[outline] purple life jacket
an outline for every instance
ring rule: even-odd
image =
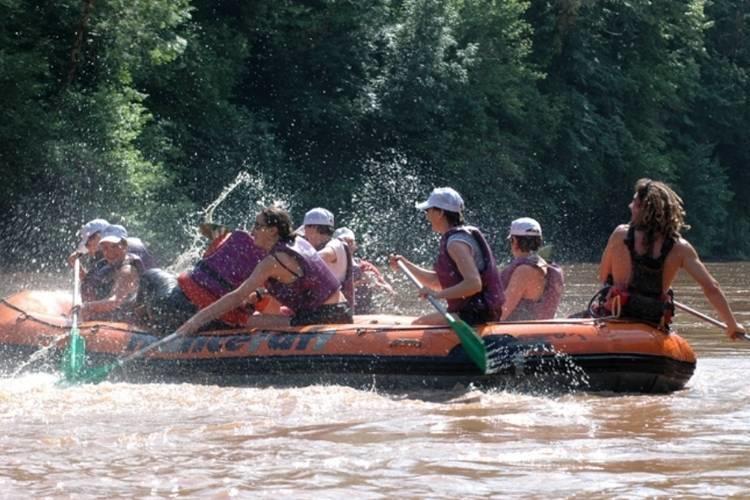
[[[462,231],[471,235],[477,242],[482,252],[485,265],[484,270],[480,274],[482,285],[482,291],[470,297],[457,299],[447,299],[449,312],[457,313],[463,311],[488,311],[490,320],[495,321],[500,319],[505,298],[494,256],[484,236],[476,227],[466,225],[452,228],[441,236],[438,258],[434,266],[439,282],[444,289],[455,285],[464,280],[457,266],[448,253],[447,246],[449,237],[457,232]]]
[[[236,230],[232,232],[226,239],[214,252],[198,261],[188,276],[193,282],[217,297],[221,297],[240,286],[250,275],[257,265],[266,255],[265,251],[255,245],[253,237],[248,232]]]
[[[127,253],[122,261],[115,265],[110,264],[107,260],[102,258],[95,263],[93,267],[84,277],[81,283],[81,294],[83,301],[88,301],[103,300],[109,298],[112,294],[116,279],[117,273],[122,266],[129,264],[133,266],[138,274],[142,275],[145,270],[141,259],[136,255]]]
[[[288,307],[297,313],[301,311],[311,311],[320,307],[330,296],[341,288],[341,284],[311,244],[301,237],[295,237],[294,243],[279,241],[270,252],[271,256],[278,252],[287,254],[296,260],[302,272],[292,283],[286,284],[272,278],[266,281],[266,287],[269,293],[284,306]]]
[[[535,301],[527,299],[521,299],[514,310],[506,320],[511,321],[541,320],[554,318],[557,309],[561,300],[564,286],[563,270],[555,263],[546,263],[538,254],[514,259],[508,266],[504,267],[501,273],[501,281],[503,289],[506,290],[511,279],[513,273],[518,266],[526,265],[543,270],[546,264],[545,283],[544,290],[539,300]]]

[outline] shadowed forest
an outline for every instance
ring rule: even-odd
[[[645,176],[669,182],[684,198],[691,230],[686,235],[706,258],[741,259],[750,257],[750,102],[750,0],[661,0],[656,2],[595,0],[77,0],[0,0],[0,152],[1,264],[7,268],[58,268],[76,241],[75,232],[84,221],[100,216],[123,225],[169,259],[185,248],[203,209],[243,172],[247,181],[216,210],[220,222],[243,227],[261,205],[278,199],[287,205],[297,223],[307,209],[322,205],[335,212],[338,224],[354,228],[367,255],[381,257],[392,250],[417,258],[431,232],[413,202],[424,200],[434,186],[451,185],[465,196],[468,221],[485,229],[496,249],[503,249],[509,220],[523,215],[538,218],[560,261],[597,260],[614,225],[626,221],[634,180]]]

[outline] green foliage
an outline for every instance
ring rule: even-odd
[[[15,239],[0,239],[0,254],[5,262],[27,264],[27,259],[58,266],[79,223],[99,215],[123,223],[167,257],[184,247],[185,231],[174,231],[174,224],[193,223],[197,213],[242,171],[254,179],[244,198],[231,204],[230,220],[245,222],[258,203],[281,198],[298,218],[309,206],[326,205],[357,230],[367,251],[382,255],[394,247],[427,259],[424,242],[431,237],[413,203],[435,185],[452,185],[465,195],[469,221],[487,229],[497,248],[504,249],[502,235],[510,218],[527,215],[539,218],[560,259],[595,260],[613,226],[627,219],[633,181],[643,176],[667,180],[684,196],[692,229],[687,235],[704,254],[716,257],[750,256],[750,209],[744,198],[750,190],[750,102],[750,4],[731,0],[641,2],[562,0],[261,0],[241,2],[198,0],[64,0],[42,3],[25,0],[0,0],[0,88],[4,112],[0,127],[0,206],[6,215],[3,234],[27,233],[34,244],[20,253]]]

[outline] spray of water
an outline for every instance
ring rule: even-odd
[[[14,378],[21,374],[26,368],[43,359],[46,359],[49,354],[53,353],[58,346],[58,343],[68,336],[68,332],[55,336],[50,344],[37,350],[25,361],[20,364],[10,375],[11,378]]]
[[[513,379],[508,378],[508,388],[513,387],[524,391],[545,392],[585,390],[589,385],[589,377],[569,354],[558,352],[553,346],[543,343],[535,343],[524,345],[516,342],[491,347],[488,351],[489,360],[488,373],[508,373],[514,375]]]
[[[189,214],[182,226],[186,236],[190,243],[187,249],[178,255],[166,269],[173,273],[178,273],[190,268],[201,256],[206,246],[207,242],[200,232],[196,221],[222,224],[232,229],[246,229],[251,226],[257,212],[266,205],[275,204],[288,209],[294,199],[293,195],[284,193],[282,188],[269,181],[265,174],[243,170],[222,191],[217,197],[202,210]]]

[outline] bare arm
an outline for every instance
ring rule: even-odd
[[[362,273],[364,278],[363,281],[371,283],[377,287],[391,294],[395,294],[395,292],[390,284],[385,279],[376,266],[369,262],[362,261],[361,267],[363,272]]]
[[[326,262],[330,264],[334,264],[337,260],[335,249],[330,246],[327,246],[318,252],[318,255]]]
[[[463,279],[455,285],[434,294],[437,298],[454,299],[469,297],[481,292],[482,288],[482,284],[480,275],[475,263],[471,248],[467,243],[460,241],[453,241],[448,243],[447,250],[448,253],[455,263]]]
[[[124,265],[118,272],[111,296],[102,300],[86,302],[82,306],[81,310],[84,318],[90,317],[94,314],[114,311],[118,308],[130,297],[137,291],[140,279],[139,275],[131,265]]]
[[[236,289],[228,293],[205,308],[199,311],[177,329],[176,333],[183,335],[188,335],[196,332],[199,328],[213,320],[242,305],[255,290],[263,286],[269,277],[274,277],[274,273],[276,265],[273,257],[269,255],[262,260],[256,267],[248,278]]]
[[[613,257],[615,247],[622,244],[627,233],[628,225],[619,225],[612,233],[609,238],[601,259],[598,274],[599,283],[606,283],[609,276],[614,274]]]
[[[715,278],[708,271],[695,250],[687,241],[682,240],[684,253],[682,266],[701,287],[705,296],[715,309],[727,326],[727,335],[733,339],[736,332],[745,333],[744,327],[737,323],[736,319],[728,303],[724,294]]]

